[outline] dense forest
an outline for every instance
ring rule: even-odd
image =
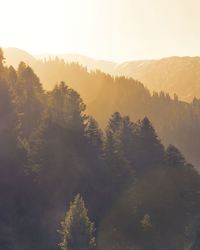
[[[179,145],[193,161],[198,161],[200,103],[197,99],[191,104],[180,102],[176,96],[172,99],[164,93],[151,95],[143,85],[135,80],[122,77],[114,78],[99,71],[88,73],[87,70],[76,64],[66,64],[58,59],[40,63],[43,67],[42,71],[52,82],[55,71],[64,79],[48,91],[44,90],[40,80],[31,67],[21,62],[16,70],[12,67],[5,66],[3,53],[1,49],[0,54],[0,193],[0,250],[87,250],[91,249],[106,250],[195,250],[200,249],[200,177],[193,165],[189,164],[175,144]],[[88,88],[92,91],[95,83],[99,83],[99,90],[95,98],[89,102],[86,96]],[[84,85],[86,81],[88,84],[82,92],[83,98],[66,83]],[[165,147],[157,136],[156,129],[165,143]],[[86,100],[87,108],[83,100]]]
[[[69,86],[78,92],[86,105],[86,111],[88,115],[92,115],[103,129],[106,127],[109,118],[111,114],[117,111],[124,116],[129,116],[131,120],[136,121],[147,116],[153,124],[158,134],[165,146],[172,144],[179,148],[183,153],[188,161],[198,167],[200,166],[200,156],[199,152],[200,144],[200,101],[195,97],[191,103],[181,102],[175,94],[172,98],[169,94],[163,92],[151,94],[149,90],[141,83],[131,78],[119,77],[113,77],[98,70],[94,71],[90,71],[76,63],[66,63],[62,60],[58,58],[52,59],[42,61],[34,60],[31,64],[34,70],[44,84],[44,89],[52,90],[55,84],[64,81]]]
[[[141,81],[147,87],[152,91],[163,91],[167,92],[171,94],[176,93],[180,99],[189,102],[193,101],[194,96],[200,99],[200,88],[199,84],[200,80],[200,72],[199,74],[200,66],[200,57],[198,56],[191,57],[187,56],[182,57],[174,56],[172,57],[165,58],[154,60],[146,60],[129,62],[118,65],[116,71],[115,69],[116,74],[124,75],[128,77],[132,77]]]
[[[128,78],[130,77],[138,80],[144,84],[151,92],[156,91],[158,92],[163,91],[173,96],[175,92],[181,100],[188,102],[192,102],[194,97],[200,98],[200,58],[199,56],[181,56],[183,57],[174,56],[160,59],[148,60],[138,60],[119,63],[101,60],[97,60],[80,54],[48,54],[32,55],[22,50],[15,48],[5,48],[4,51],[8,64],[17,67],[20,61],[24,61],[30,65],[35,69],[35,65],[37,65],[39,60],[49,60],[49,58],[55,59],[57,57],[68,63],[77,62],[85,67],[89,70],[95,70],[97,69],[114,76],[124,76]],[[39,75],[40,77],[40,73],[38,70]]]

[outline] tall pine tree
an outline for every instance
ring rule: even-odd
[[[81,196],[77,195],[74,200],[71,204],[68,212],[67,212],[63,222],[61,222],[62,229],[58,231],[60,233],[62,237],[62,241],[59,245],[62,250],[94,250],[96,245],[95,242],[94,233],[95,229],[94,228],[94,224],[89,220],[88,213],[87,209],[85,208],[85,204]]]

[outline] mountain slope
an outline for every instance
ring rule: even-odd
[[[142,82],[152,91],[164,91],[170,93],[172,96],[175,92],[182,100],[191,101],[195,97],[200,98],[200,57],[171,57],[158,60],[152,60],[129,62],[118,65],[115,70],[115,74],[119,75],[123,75],[137,79]]]
[[[82,55],[69,53],[67,54],[43,54],[35,56],[35,57],[24,51],[13,48],[3,49],[8,63],[16,67],[21,60],[31,65],[34,69],[38,68],[36,61],[45,59],[48,60],[50,56],[53,60],[57,57],[68,63],[77,62],[83,66],[88,68],[88,70],[94,70],[98,69],[106,73],[116,76],[121,76],[132,77],[142,82],[151,92],[156,91],[158,92],[163,91],[168,93],[173,96],[176,92],[180,99],[188,102],[192,101],[194,97],[200,98],[200,57],[172,57],[155,60],[145,60],[125,62],[120,64],[113,62],[98,60]],[[43,82],[48,89],[52,87],[47,85],[50,83]],[[40,75],[40,72],[36,72]],[[55,80],[59,81],[60,79]]]
[[[155,91],[159,92],[162,91],[169,93],[171,95],[177,94],[180,99],[188,102],[192,101],[194,97],[200,98],[200,57],[172,57],[155,60],[146,60],[134,61],[126,62],[119,64],[113,62],[109,62],[97,60],[87,57],[76,54],[61,54],[57,57],[64,59],[66,63],[67,62],[77,62],[91,70],[99,69],[106,73],[117,76],[123,75],[121,76],[131,77],[140,81],[152,92]],[[48,58],[49,55],[42,55],[37,58]]]
[[[25,51],[20,49],[14,48],[4,48],[4,56],[6,59],[6,64],[14,66],[16,68],[19,64],[22,61],[28,64],[32,65],[36,60],[32,55]]]
[[[36,55],[35,57],[38,59],[42,60],[46,59],[47,60],[50,58],[54,59],[57,57],[64,60],[65,62],[69,63],[73,62],[77,62],[83,66],[88,68],[88,70],[95,70],[97,69],[102,71],[106,73],[114,74],[115,67],[117,66],[117,63],[112,62],[108,61],[100,60],[96,60],[92,58],[82,55],[74,53],[68,53],[64,54],[46,54]]]
[[[150,92],[143,84],[135,80],[122,77],[113,77],[100,71],[88,72],[86,68],[82,67],[78,64],[74,63],[70,64],[58,59],[47,61],[37,60],[31,64],[36,73],[40,78],[45,87],[51,89],[57,83],[61,81],[65,81],[67,85],[79,92],[87,106],[87,113],[94,116],[103,128],[104,127],[108,119],[113,112],[118,111],[124,115],[129,115],[132,120],[142,119],[145,115],[150,119],[155,126],[155,128],[159,135],[165,145],[173,144],[179,148],[184,154],[188,160],[197,166],[200,166],[200,158],[199,154],[200,142],[200,101],[196,100],[190,104],[171,97],[163,92],[159,94],[154,93],[153,96]]]

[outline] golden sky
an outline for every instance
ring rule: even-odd
[[[0,18],[0,46],[5,47],[15,47],[23,49],[33,54],[46,53],[79,53],[99,59],[118,61],[123,61],[137,59],[144,59],[157,58],[175,55],[196,55],[200,56],[200,0],[0,0],[1,11]]]

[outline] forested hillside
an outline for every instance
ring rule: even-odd
[[[200,157],[199,153],[200,143],[200,101],[195,98],[191,104],[178,100],[177,95],[171,96],[163,92],[151,94],[149,90],[141,83],[135,80],[122,77],[114,77],[99,71],[94,71],[88,72],[87,69],[75,63],[67,64],[57,58],[46,61],[35,61],[34,68],[37,73],[40,77],[42,83],[50,89],[57,83],[64,81],[72,88],[79,92],[87,106],[86,112],[97,120],[102,128],[105,127],[111,114],[117,111],[124,115],[128,115],[133,120],[143,119],[146,115],[151,120],[155,127],[158,134],[165,146],[169,144],[173,144],[179,148],[184,154],[187,160],[193,163],[196,167],[200,167]]]
[[[156,133],[152,124],[147,117],[137,120],[138,112],[133,120],[125,115],[119,104],[115,106],[116,111],[121,108],[122,114],[115,112],[110,115],[105,130],[100,129],[95,119],[85,113],[86,107],[79,94],[62,82],[58,83],[49,93],[44,90],[39,78],[28,65],[21,63],[16,71],[13,67],[5,67],[2,50],[0,56],[0,191],[0,224],[0,250],[31,250],[80,249],[117,250],[125,249],[154,250],[185,249],[190,250],[199,249],[200,207],[200,177],[193,166],[186,161],[184,157],[176,147],[171,145],[164,147]],[[119,90],[127,88],[133,99],[132,88],[138,100],[143,100],[138,103],[139,112],[142,112],[141,103],[149,99],[150,102],[163,101],[170,103],[181,110],[198,106],[199,104],[188,105],[169,98],[164,95],[152,97],[142,84],[130,79],[120,78],[114,79],[99,72],[90,74],[84,69],[76,65],[76,69],[83,73],[89,78],[102,80],[106,95],[112,86],[117,86],[113,96],[117,96]],[[106,106],[102,106],[102,111],[112,111],[105,101]],[[122,100],[127,97],[121,91]],[[74,65],[63,65],[63,67],[74,67]],[[168,119],[170,114],[165,113]]]
[[[108,74],[115,76],[124,76],[128,78],[131,77],[143,83],[151,92],[155,91],[158,92],[163,91],[172,95],[177,94],[182,101],[191,102],[194,97],[200,98],[200,57],[171,57],[153,60],[147,60],[131,61],[120,63],[98,60],[85,56],[77,54],[45,54],[37,55],[34,57],[26,52],[15,48],[4,49],[8,64],[10,65],[17,66],[21,60],[29,64],[36,70],[35,66],[36,60],[44,60],[48,61],[50,57],[54,61],[56,57],[68,63],[76,62],[90,70],[100,70]],[[55,82],[47,81],[45,85],[46,88],[50,89]],[[41,71],[38,69],[38,73],[41,79],[43,75],[40,76]],[[60,77],[56,76],[56,81],[58,81]]]
[[[192,101],[194,97],[200,98],[200,57],[170,57],[157,60],[148,60],[128,62],[117,65],[115,69],[115,74],[124,75],[128,77],[132,77],[141,81],[147,87],[152,91],[163,91],[172,94],[176,93],[180,98],[180,99],[188,102]]]
[[[8,64],[15,66],[21,61],[24,61],[29,64],[35,69],[36,60],[49,60],[50,56],[54,60],[56,57],[62,59],[67,63],[77,62],[90,70],[95,70],[97,69],[114,76],[120,76],[131,77],[138,80],[144,84],[151,92],[156,91],[158,92],[163,91],[172,95],[177,94],[181,100],[191,102],[194,97],[199,98],[200,96],[200,76],[199,72],[200,66],[200,57],[172,57],[154,60],[147,60],[133,61],[121,63],[111,62],[99,60],[76,54],[44,54],[34,57],[24,51],[13,48],[6,48],[5,53]],[[53,87],[51,81],[46,83],[46,87]],[[57,76],[56,81],[60,80]],[[39,77],[41,72],[38,71]]]

